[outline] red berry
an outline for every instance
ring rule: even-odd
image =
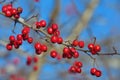
[[[8,4],[7,7],[8,10],[12,10],[12,4]]]
[[[78,61],[76,63],[75,61],[75,66],[79,67],[80,69],[83,65],[82,62]]]
[[[53,49],[50,53],[50,56],[53,58],[57,57],[57,52],[54,50]]]
[[[58,37],[56,36],[51,36],[51,41],[52,43],[56,43],[58,41]]]
[[[32,57],[31,56],[27,56],[27,65],[30,65],[32,62]]]
[[[65,55],[68,57],[66,58],[71,59],[72,58],[72,54],[70,53],[69,53]]]
[[[58,29],[58,25],[56,24],[52,24],[52,26],[51,26],[54,31],[56,31]]]
[[[74,58],[78,58],[79,57],[79,53],[78,52],[74,52],[73,55]]]
[[[29,38],[29,34],[23,35],[22,33],[23,40],[27,40]]]
[[[93,43],[89,43],[88,45],[88,49],[91,50],[94,48],[94,44]]]
[[[78,40],[74,40],[72,43],[72,45],[76,47],[77,45],[78,47]]]
[[[22,30],[22,34],[25,35],[29,33],[30,29],[29,27],[25,26]]]
[[[58,37],[57,43],[60,44],[62,44],[63,40],[62,37]]]
[[[91,68],[90,72],[92,75],[96,75],[95,74],[97,70],[96,68]]]
[[[70,52],[74,53],[77,52],[75,48],[73,47],[71,47],[69,48]]]
[[[70,72],[75,73],[76,71],[76,67],[75,66],[71,66],[69,69]]]
[[[91,51],[92,55],[95,55],[97,53],[94,49],[92,50]]]
[[[76,72],[79,73],[83,72],[82,71],[81,68],[76,68]]]
[[[46,21],[45,20],[41,20],[40,23],[41,27],[45,27],[46,25]]]
[[[40,28],[41,26],[40,22],[36,22],[36,28]]]
[[[34,66],[33,69],[35,71],[39,70],[38,69],[38,66]]]
[[[11,17],[12,15],[11,11],[9,10],[8,9],[5,13],[6,18],[7,17]]]
[[[18,45],[17,39],[16,42],[15,40],[13,44],[16,49],[20,48],[19,47],[19,43]]]
[[[59,36],[60,35],[60,31],[58,30],[57,29],[54,33],[55,36]]]
[[[95,44],[94,49],[96,52],[100,52],[101,50],[101,49],[100,45],[96,45]]]
[[[47,50],[47,46],[45,45],[41,45],[41,51],[46,52]]]
[[[34,62],[37,63],[39,59],[37,56],[34,56],[33,59]]]
[[[42,45],[38,42],[36,43],[35,43],[34,47],[36,50],[40,50],[41,46]]]
[[[66,53],[70,53],[70,49],[67,47],[66,46],[63,50],[63,53],[68,54]]]
[[[18,6],[17,11],[19,14],[22,13],[23,10],[20,6],[19,8]]]
[[[53,34],[53,29],[50,27],[48,27],[47,30],[48,34]]]
[[[12,15],[18,14],[17,13],[17,9],[13,8],[12,9],[11,11]]]
[[[17,36],[17,40],[22,40],[23,39],[22,34],[18,34]]]
[[[39,49],[37,51],[36,49],[36,54],[39,55],[43,52]]]
[[[10,42],[14,42],[15,40],[15,38],[12,34],[9,38]]]
[[[99,77],[103,74],[102,73],[100,70],[97,70],[95,73],[96,76]]]
[[[2,7],[2,12],[4,12],[4,13],[8,10],[6,5]]]
[[[10,51],[11,49],[12,51],[12,45],[11,44],[7,44],[6,47],[6,49]]]
[[[16,41],[18,45],[22,45],[22,40],[18,40]]]
[[[15,14],[14,17],[16,19],[17,19],[21,16],[19,14]]]
[[[78,44],[80,48],[83,48],[84,46],[84,41],[79,41],[79,42]]]
[[[33,38],[32,37],[28,37],[28,40],[27,38],[28,43],[32,44],[31,43],[33,42]]]

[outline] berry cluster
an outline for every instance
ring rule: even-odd
[[[103,73],[99,70],[95,68],[91,68],[90,72],[91,74],[97,76],[95,77],[100,77],[102,74]]]
[[[72,57],[77,58],[79,57],[79,52],[73,47],[64,47],[63,52],[63,58],[66,58],[71,59]]]
[[[18,19],[19,18],[21,13],[22,13],[23,9],[20,7],[16,8],[18,9],[14,8],[13,8],[12,4],[6,4],[8,5],[4,5],[2,8],[2,12],[4,13],[6,17],[10,17],[14,16],[15,19]]]
[[[29,67],[32,63],[32,62],[37,63],[39,59],[37,56],[31,57],[32,56],[27,56],[27,60],[26,63]],[[34,65],[33,68],[34,71],[38,70],[38,66]]]
[[[52,35],[51,38],[51,42],[54,43],[62,44],[63,40],[61,36],[60,38],[60,31],[58,29],[58,25],[56,24],[52,24],[50,28],[49,26],[47,29],[48,34]]]
[[[38,29],[42,27],[45,27],[46,25],[46,21],[44,20],[40,20],[42,21],[36,22],[36,28],[38,28]]]
[[[98,54],[96,53],[101,51],[101,49],[100,45],[96,45],[92,43],[89,43],[88,46],[88,48],[93,55]]]
[[[37,55],[38,53],[38,55],[41,54],[42,52],[46,52],[47,50],[47,46],[38,42],[37,41],[34,45],[34,47]]]
[[[33,41],[33,38],[31,37],[29,37],[29,31],[30,31],[29,27],[24,27],[22,31],[22,34],[18,34],[15,39],[15,36],[11,35],[9,38],[10,43],[7,44],[6,47],[7,50],[12,50],[13,46],[17,49],[18,49],[20,45],[22,45],[23,40],[27,40],[29,44],[30,42],[30,45]]]
[[[72,73],[81,73],[82,71],[82,69],[81,69],[83,65],[82,62],[78,61],[75,61],[73,65],[69,68],[69,72]]]
[[[74,40],[73,39],[72,45],[75,47],[80,46],[78,47],[83,48],[84,46],[84,41],[80,40],[82,41]]]

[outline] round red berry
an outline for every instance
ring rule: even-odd
[[[14,42],[15,40],[15,38],[12,34],[9,38],[10,42]]]
[[[36,28],[40,28],[41,26],[40,22],[36,22]]]
[[[78,58],[79,57],[79,53],[78,52],[74,52],[73,55],[74,58]]]
[[[52,58],[56,58],[57,56],[57,52],[54,50],[53,49],[50,53],[50,55]]]
[[[45,27],[46,25],[46,21],[45,20],[41,20],[40,23],[41,27]]]
[[[48,27],[47,30],[48,34],[53,34],[53,29],[50,27]]]
[[[58,41],[58,37],[56,36],[51,36],[51,41],[52,43],[56,43]]]
[[[101,50],[101,49],[100,45],[96,45],[95,44],[94,49],[96,52],[100,52]]]
[[[95,73],[96,76],[99,77],[103,74],[102,73],[100,70],[97,70]]]
[[[37,63],[39,59],[37,56],[34,56],[33,59],[34,62]]]
[[[75,66],[79,67],[80,69],[83,65],[82,62],[78,61],[76,63],[75,61]]]
[[[2,7],[2,12],[4,12],[4,13],[8,10],[6,5]]]
[[[78,44],[80,48],[83,48],[84,46],[84,41],[79,41],[79,42]]]
[[[17,9],[13,8],[12,9],[11,11],[12,15],[18,14],[17,13]]]
[[[76,72],[79,73],[83,72],[82,71],[81,68],[76,68]]]
[[[37,50],[35,50],[37,55],[39,55],[43,52],[39,49]]]
[[[96,68],[91,68],[90,72],[92,75],[96,75],[95,74],[97,70]]]
[[[76,67],[75,66],[71,66],[69,69],[70,72],[75,73],[76,71]]]
[[[8,10],[12,10],[12,4],[8,4],[7,7]]]
[[[41,44],[37,42],[38,43],[35,43],[34,47],[36,50],[40,50],[41,46]]]
[[[52,24],[52,28],[55,32],[58,28],[58,25],[56,24]]]
[[[62,44],[63,40],[62,37],[58,37],[57,43],[60,44]]]
[[[41,44],[41,51],[46,52],[47,50],[47,46],[43,44],[42,46]]]
[[[63,50],[63,53],[67,53],[65,54],[70,53],[70,49],[67,47],[66,46]]]
[[[6,49],[10,51],[11,49],[12,51],[12,45],[11,44],[7,44],[6,47]]]
[[[88,45],[88,49],[91,50],[94,48],[94,44],[93,43],[89,43]]]
[[[78,47],[78,40],[74,40],[72,43],[72,45],[76,47],[77,45]]]
[[[20,16],[20,14],[15,14],[14,17],[16,19],[18,19]]]
[[[17,36],[17,40],[22,40],[23,39],[22,34],[18,34]]]
[[[32,44],[31,43],[33,42],[33,38],[32,37],[28,37],[28,40],[27,38],[28,43]]]
[[[7,17],[11,17],[12,15],[11,11],[9,10],[8,9],[5,13],[6,18]]]

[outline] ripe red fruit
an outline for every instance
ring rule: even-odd
[[[93,48],[91,51],[92,55],[95,55],[97,53]]]
[[[18,19],[20,16],[20,14],[15,14],[14,17],[16,19]]]
[[[17,13],[17,9],[13,8],[11,10],[12,15],[18,14]]]
[[[43,52],[39,49],[37,51],[36,49],[36,54],[39,55]]]
[[[6,18],[7,17],[11,17],[12,15],[11,11],[9,10],[8,9],[5,13]]]
[[[57,56],[57,52],[54,50],[53,49],[50,53],[50,55],[52,58],[56,58]]]
[[[94,49],[96,52],[100,52],[101,50],[101,49],[100,45],[96,45],[95,44]]]
[[[19,8],[18,6],[17,11],[19,14],[22,13],[23,10],[20,6]]]
[[[93,43],[89,43],[88,45],[88,49],[91,50],[94,48],[94,44]]]
[[[53,33],[53,35],[58,36],[60,36],[60,32],[61,31],[57,30]]]
[[[18,45],[22,45],[22,40],[18,40],[16,41]]]
[[[22,29],[22,34],[25,35],[29,33],[30,32],[30,28],[26,26]]]
[[[63,40],[62,37],[58,37],[57,43],[60,44],[62,44]]]
[[[54,31],[56,31],[58,29],[58,25],[56,24],[52,24],[52,26],[51,26]]]
[[[34,66],[33,69],[35,71],[39,70],[38,69],[38,66]]]
[[[6,47],[6,49],[10,51],[11,49],[12,51],[12,45],[11,44],[7,44]]]
[[[95,74],[97,70],[96,68],[91,68],[90,72],[92,75],[96,75]]]
[[[4,12],[4,13],[8,10],[6,5],[5,4],[2,8],[2,12]]]
[[[15,40],[15,38],[12,34],[9,38],[10,42],[14,42]]]
[[[78,61],[76,63],[75,61],[75,66],[79,67],[80,69],[83,65],[82,62]]]
[[[39,59],[37,56],[34,56],[33,59],[34,62],[37,63]]]
[[[30,65],[32,62],[32,57],[31,56],[27,56],[27,65]]]
[[[8,10],[12,10],[12,4],[8,4],[6,5]]]
[[[35,43],[34,47],[36,50],[40,50],[41,46],[42,45],[38,42],[36,43]]]
[[[36,28],[40,28],[41,26],[40,22],[36,22]]]
[[[41,27],[45,27],[46,25],[46,21],[45,20],[41,20],[40,23]]]
[[[75,48],[74,47],[70,47],[69,49],[71,53],[73,53],[77,52]]]
[[[28,43],[32,44],[31,43],[33,42],[33,38],[32,37],[28,37],[28,40],[27,38]]]
[[[58,37],[56,36],[51,36],[51,41],[52,43],[56,43],[58,41]]]
[[[79,41],[78,44],[80,48],[83,48],[84,46],[84,41]]]
[[[16,42],[15,40],[13,44],[16,49],[20,48],[19,47],[19,43],[18,45],[17,39]]]
[[[23,35],[22,33],[23,40],[27,40],[29,38],[29,34]]]
[[[76,67],[75,66],[71,66],[69,69],[70,72],[75,73],[76,71]]]
[[[53,29],[50,27],[48,27],[47,30],[48,34],[53,34]]]
[[[78,58],[79,57],[79,53],[78,52],[74,52],[73,55],[74,58]]]
[[[77,45],[78,47],[78,40],[74,40],[72,43],[72,45],[76,47]]]
[[[41,51],[46,52],[47,50],[47,46],[43,44],[42,46],[41,44]]]
[[[23,39],[22,34],[18,34],[17,36],[17,40],[22,40]]]
[[[99,77],[103,74],[102,73],[100,70],[97,70],[95,73],[96,76]]]
[[[83,72],[82,71],[81,68],[76,68],[76,72],[79,73]]]
[[[66,46],[63,50],[63,53],[68,54],[66,53],[70,53],[70,49],[67,47]]]

